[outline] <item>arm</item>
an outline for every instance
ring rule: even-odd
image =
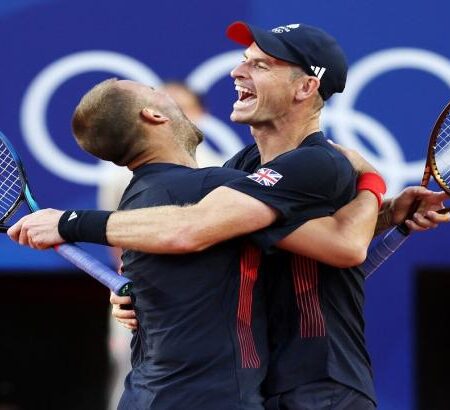
[[[420,200],[421,205],[412,220],[406,220],[406,224],[411,231],[421,231],[436,227],[441,223],[450,221],[450,214],[441,215],[435,211],[443,208],[442,201],[448,198],[444,192],[434,192],[422,187],[408,187],[396,197],[385,201],[377,215],[378,208],[376,198],[370,191],[361,191],[355,199],[339,210],[331,217],[318,218],[307,222],[292,233],[278,242],[276,246],[291,252],[300,254],[337,267],[347,267],[359,265],[366,259],[367,250],[374,233],[378,234],[387,229],[404,221],[410,208],[415,201]]]
[[[374,195],[368,191],[361,191],[355,199],[339,210],[333,216],[314,219],[307,222],[292,233],[277,243],[277,247],[318,260],[331,265],[344,268],[358,265],[365,260],[368,247],[373,236],[377,216],[378,204]]]
[[[225,187],[219,187],[206,196],[197,204],[183,207],[177,206],[167,206],[147,208],[128,211],[112,212],[106,224],[106,236],[109,245],[150,253],[166,253],[173,254],[200,251],[219,242],[266,227],[276,220],[277,212],[262,202],[238,191]],[[63,211],[47,209],[25,216],[7,231],[10,238],[22,244],[38,249],[45,249],[64,242],[58,231],[58,223]],[[81,237],[76,240],[81,242],[86,239]]]
[[[198,251],[221,241],[259,229],[269,225],[276,219],[276,212],[265,204],[247,195],[225,187],[220,187],[212,192],[196,205],[184,207],[171,206],[150,208],[112,213],[107,224],[107,238],[110,245],[152,253],[184,253]],[[347,209],[348,214],[339,212],[333,216],[310,221],[299,229],[297,235],[293,234],[282,244],[283,248],[315,258],[325,263],[341,265],[343,260],[352,265],[352,258],[358,257],[361,247],[355,245],[358,240],[355,228],[369,225],[359,223],[360,219],[353,219],[352,213],[366,215],[366,211],[376,206],[376,201],[371,193],[361,192],[357,199]],[[39,249],[44,249],[64,241],[59,234],[57,227],[62,211],[47,209],[24,217],[9,230],[10,238],[24,245]],[[328,249],[327,253],[317,253],[317,248]],[[332,236],[340,239],[329,240]],[[293,244],[288,245],[291,239]]]
[[[276,220],[277,214],[275,210],[248,195],[226,187],[219,187],[210,193],[197,204],[184,207],[171,206],[150,208],[113,213],[107,222],[107,240],[111,245],[151,253],[186,253],[199,251],[218,243],[268,226]]]
[[[117,212],[112,213],[107,222],[107,240],[110,245],[151,253],[185,253],[198,251],[224,240],[263,228],[275,221],[277,215],[275,211],[263,203],[247,195],[225,187],[221,187],[212,192],[198,204],[186,207],[168,206]],[[370,225],[362,222],[369,217],[371,207],[376,208],[376,198],[369,192],[364,191],[351,203],[333,216],[309,221],[280,243],[281,248],[315,258],[327,264],[352,264],[352,259],[361,254],[361,245],[356,244],[361,239],[357,234],[357,229],[364,227],[368,229]],[[64,242],[58,232],[58,221],[64,212],[58,210],[46,209],[24,217],[8,231],[10,238],[22,244],[38,249],[43,249]],[[317,252],[318,248],[325,249],[328,252]]]
[[[358,193],[357,197],[348,204],[340,209],[332,216],[310,220],[279,242],[277,246],[290,252],[304,255],[331,265],[344,268],[359,265],[365,260],[368,247],[373,237],[378,214],[378,202],[375,195],[371,191],[363,190]],[[332,143],[334,147],[345,155],[359,175],[367,172],[377,173],[376,169],[360,155],[357,151],[344,148],[339,145]]]
[[[277,213],[270,207],[258,200],[237,190],[222,187],[213,191],[198,204],[185,207],[168,206],[113,213],[106,224],[106,218],[103,223],[106,227],[107,244],[145,252],[158,253],[182,253],[198,251],[221,241],[266,227],[276,219]],[[298,240],[292,250],[312,256],[331,264],[341,264],[339,260],[327,258],[342,251],[344,241],[347,249],[360,254],[360,248],[354,244],[359,238],[355,236],[357,223],[353,223],[351,208],[349,217],[339,219],[340,213],[333,217],[317,223],[321,230],[316,229],[316,223],[310,223],[303,230],[312,243],[320,244],[322,239],[325,243],[321,246],[331,251],[321,255],[313,254],[314,247],[304,249],[299,244],[308,244],[303,240]],[[10,237],[22,244],[41,249],[63,242],[55,227],[61,215],[60,211],[46,210],[24,218],[9,230]],[[86,237],[80,235],[74,237],[70,236],[71,241],[85,241]],[[329,237],[341,235],[345,240],[328,241]],[[78,217],[69,224],[79,224],[83,217]],[[90,219],[89,230],[98,225]],[[284,198],[282,194],[275,199],[278,204]],[[335,252],[329,247],[334,244],[338,248]],[[375,205],[375,200],[366,193],[369,198]],[[348,231],[342,224],[349,225]],[[255,187],[260,187],[252,181]],[[361,206],[356,201],[355,206]],[[347,256],[340,258],[348,260]],[[360,224],[365,227],[370,225]]]

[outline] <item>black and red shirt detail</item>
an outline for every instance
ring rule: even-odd
[[[270,175],[282,175],[274,183],[264,184],[254,178],[242,177],[225,185],[256,198],[278,211],[279,218],[276,224],[250,236],[266,252],[261,269],[265,272],[268,304],[270,361],[266,384],[267,394],[277,394],[317,380],[330,378],[360,391],[375,400],[370,360],[365,346],[363,310],[364,296],[364,279],[358,268],[342,269],[322,264],[316,261],[276,250],[275,243],[311,219],[331,215],[355,196],[356,176],[349,162],[328,143],[322,133],[318,132],[307,137],[298,148],[283,154],[262,166],[256,145],[247,147],[224,165],[259,175],[258,168],[271,169]]]

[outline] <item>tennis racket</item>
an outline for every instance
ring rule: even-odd
[[[17,210],[24,201],[32,213],[40,209],[32,195],[29,187],[23,165],[16,151],[11,143],[4,134],[0,131],[0,232],[5,234],[9,227],[5,223]],[[105,265],[91,256],[76,245],[70,244],[62,244],[54,247],[55,251],[79,268],[87,273],[109,288],[115,293],[122,296],[128,295],[131,289],[131,281],[115,272]]]
[[[427,186],[432,176],[443,191],[450,195],[450,101],[437,119],[430,136],[426,163],[421,185]],[[366,261],[360,266],[366,277],[370,275],[401,246],[408,237],[410,232],[405,222],[386,233],[369,252]],[[411,219],[418,207],[419,203],[414,204],[409,213],[407,219]],[[444,208],[437,212],[442,213],[450,212],[450,208]]]

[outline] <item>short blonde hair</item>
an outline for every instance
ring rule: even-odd
[[[139,133],[140,124],[138,120],[140,111],[143,105],[135,94],[128,90],[118,87],[116,77],[99,83],[84,95],[75,110],[72,119],[72,131],[79,146],[96,157],[113,162],[119,165],[126,165],[138,148],[139,142],[136,138]]]

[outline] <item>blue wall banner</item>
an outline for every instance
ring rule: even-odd
[[[79,149],[72,137],[70,123],[73,110],[82,95],[97,82],[110,77],[128,78],[156,85],[168,80],[185,81],[203,96],[209,112],[201,127],[207,135],[206,147],[225,160],[252,139],[247,127],[230,123],[229,114],[236,94],[229,72],[240,60],[243,50],[225,38],[225,27],[234,20],[243,20],[267,28],[293,23],[305,23],[321,27],[335,36],[346,52],[350,67],[346,91],[330,100],[324,111],[323,127],[334,140],[362,152],[385,176],[391,195],[399,192],[404,186],[419,183],[423,172],[428,136],[437,115],[450,98],[450,60],[448,18],[450,2],[437,0],[427,5],[420,1],[319,0],[307,4],[292,0],[250,0],[219,2],[203,0],[154,2],[141,0],[124,1],[112,0],[3,0],[0,5],[0,54],[2,58],[0,84],[0,128],[12,141],[20,153],[29,175],[29,181],[41,206],[57,208],[97,208],[98,188],[111,174],[111,167],[90,157]],[[380,410],[414,410],[416,403],[414,380],[415,315],[414,276],[420,267],[431,266],[450,269],[450,257],[445,245],[450,242],[450,230],[446,225],[435,230],[415,235],[367,282],[367,335],[374,366]],[[68,264],[54,253],[33,251],[19,246],[2,237],[0,251],[9,258],[0,258],[0,272],[6,275],[22,272],[67,270]],[[107,261],[106,251],[92,246],[92,252]]]

